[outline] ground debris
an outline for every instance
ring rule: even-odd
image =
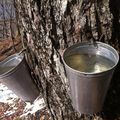
[[[1,83],[0,84],[0,120],[29,120],[33,118],[35,118],[35,119],[32,120],[36,120],[37,117],[38,118],[41,120],[47,120],[46,118],[50,118],[46,116],[49,116],[48,111],[46,109],[45,104],[43,98],[38,97],[32,104],[29,102],[25,102],[23,101],[14,94],[14,93]],[[45,118],[46,119],[43,119],[41,118]]]

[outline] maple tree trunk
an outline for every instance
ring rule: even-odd
[[[71,100],[69,96],[69,87],[67,78],[66,78],[64,66],[62,61],[62,57],[63,50],[77,42],[87,41],[88,40],[92,42],[97,40],[109,43],[112,43],[111,39],[112,33],[112,18],[109,9],[109,1],[90,0],[92,1],[86,0],[15,0],[16,8],[18,13],[21,33],[22,37],[23,45],[26,49],[26,56],[29,65],[31,69],[31,73],[34,78],[34,80],[38,86],[40,91],[41,95],[44,99],[50,114],[52,120],[75,120],[82,119],[81,115],[75,111],[71,103]],[[116,47],[118,48],[118,44]]]

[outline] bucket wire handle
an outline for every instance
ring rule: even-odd
[[[26,48],[23,48],[18,54],[20,55],[21,54],[26,51]]]

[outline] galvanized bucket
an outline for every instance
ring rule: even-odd
[[[19,54],[20,53],[16,54],[10,56],[4,60],[5,61],[0,62],[0,82],[7,86],[10,90],[11,90],[19,97],[23,100],[26,101],[30,101],[30,102],[34,101],[39,94],[39,92],[34,83],[28,70],[28,66],[27,64],[23,53]]]
[[[109,85],[111,79],[115,68],[118,62],[119,58],[119,56],[116,50],[112,47],[107,44],[99,42],[95,42],[97,43],[95,45],[91,43],[87,42],[85,43],[79,43],[72,46],[65,50],[64,54],[63,55],[63,59],[65,66],[67,76],[70,84],[71,92],[71,97],[73,105],[76,110],[81,113],[91,114],[96,113],[101,111],[105,98]],[[110,68],[104,71],[100,72],[95,72],[97,73],[91,72],[86,72],[82,71],[82,72],[71,67],[66,60],[70,61],[68,60],[70,59],[66,59],[68,56],[76,54],[84,54],[95,55],[95,56],[99,55],[104,57],[110,60],[115,63],[110,67]]]

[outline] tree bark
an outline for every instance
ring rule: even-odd
[[[19,17],[19,23],[21,23],[21,32],[23,44],[26,49],[26,57],[29,65],[31,69],[31,73],[35,81],[39,88],[41,95],[44,99],[50,114],[52,120],[75,120],[82,119],[81,115],[75,111],[71,103],[71,100],[69,94],[69,86],[67,78],[66,78],[64,66],[62,60],[62,54],[65,49],[75,43],[89,40],[92,41],[97,41],[95,40],[103,41],[109,43],[111,37],[110,37],[112,33],[110,27],[107,26],[108,22],[112,26],[111,20],[111,15],[108,9],[109,5],[108,6],[108,1],[106,2],[101,1],[97,0],[93,0],[91,1],[87,0],[81,1],[83,0],[15,0],[18,13]],[[108,15],[109,17],[110,19],[108,19]]]

